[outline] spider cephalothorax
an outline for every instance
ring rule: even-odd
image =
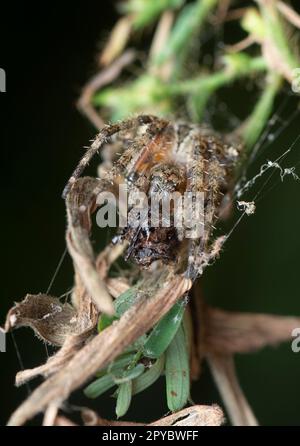
[[[104,127],[100,132],[80,162],[69,181],[64,192],[64,197],[95,153],[104,145],[114,144],[112,136],[118,134],[118,148],[124,140],[124,149],[117,159],[112,159],[111,166],[102,173],[103,184],[113,186],[125,182],[129,193],[142,192],[150,199],[154,194],[163,200],[166,194],[178,193],[203,194],[203,209],[201,221],[195,222],[204,226],[200,236],[189,237],[186,226],[177,227],[174,222],[177,210],[173,203],[170,207],[169,224],[164,224],[164,216],[158,211],[159,223],[154,225],[151,219],[154,213],[151,207],[137,226],[135,217],[128,221],[127,225],[114,240],[126,240],[130,243],[126,255],[127,259],[131,258],[141,266],[148,267],[155,259],[167,263],[176,262],[180,256],[185,258],[184,266],[190,277],[196,277],[207,260],[210,248],[212,228],[218,216],[224,196],[230,189],[234,169],[239,159],[240,146],[230,144],[225,137],[221,137],[209,128],[199,125],[180,122],[172,122],[152,116],[142,116]]]

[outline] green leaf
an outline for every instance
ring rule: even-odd
[[[176,335],[166,352],[166,358],[165,371],[166,381],[167,403],[169,409],[173,412],[182,409],[185,405],[189,397],[190,390],[189,357],[185,334],[182,326],[180,326]]]
[[[136,298],[137,292],[137,290],[134,286],[123,293],[116,299],[114,305],[115,305],[116,317],[120,317],[131,307],[134,302]]]
[[[143,364],[140,363],[130,369],[126,370],[122,373],[118,375],[119,374],[114,374],[112,377],[115,384],[120,384],[128,381],[138,377],[139,376],[143,373],[145,368]]]
[[[134,302],[137,292],[137,290],[134,286],[123,293],[115,300],[114,304],[116,312],[116,316],[109,316],[102,314],[99,319],[98,326],[98,332],[100,332],[112,324],[113,321],[119,319],[131,306]]]
[[[113,323],[113,321],[117,320],[118,318],[114,316],[109,316],[103,313],[100,317],[98,323],[98,328],[97,326],[98,332],[100,332],[102,331]]]
[[[161,356],[165,351],[171,342],[175,335],[182,320],[186,304],[183,299],[174,305],[171,309],[158,323],[153,329],[145,343],[143,352],[146,357],[153,358],[157,358]]]
[[[247,150],[251,155],[251,149],[253,149],[267,123],[270,116],[272,112],[274,105],[275,98],[279,91],[282,85],[282,80],[281,76],[275,73],[271,73],[267,78],[265,87],[261,94],[260,98],[258,99],[252,112],[245,123],[243,127],[242,134],[245,144]],[[254,151],[252,156],[256,156]]]
[[[130,380],[128,381],[123,383],[119,385],[118,391],[116,407],[116,412],[117,418],[119,418],[125,415],[128,410],[129,409],[132,397],[132,381]]]
[[[217,3],[217,0],[198,0],[198,1],[185,5],[184,7],[178,16],[175,24],[172,29],[171,34],[165,47],[158,56],[158,64],[162,63],[172,56],[178,57],[185,52],[195,32],[199,31],[208,15]]]
[[[89,398],[95,399],[111,388],[115,385],[115,383],[112,377],[112,375],[106,375],[96,380],[84,389],[84,394]]]
[[[132,388],[133,395],[137,394],[143,391],[152,385],[161,375],[163,373],[165,360],[164,355],[162,355],[152,366],[141,375],[137,378],[133,380],[133,390]]]
[[[183,3],[184,0],[130,0],[129,2],[125,2],[121,9],[128,14],[134,15],[134,25],[135,29],[141,29],[155,21],[164,10],[176,8],[180,7]]]
[[[135,348],[135,350],[143,350],[145,342],[147,341],[147,335],[143,335],[139,337],[132,345],[133,348]]]
[[[111,363],[108,367],[103,369],[98,372],[96,376],[100,377],[108,373],[108,374],[117,371],[119,371],[129,366],[135,358],[136,356],[136,352],[132,352],[134,353],[127,353],[119,357]]]
[[[128,367],[136,357],[136,353],[130,353],[121,356],[110,364],[109,369],[108,367],[109,372],[112,372]]]

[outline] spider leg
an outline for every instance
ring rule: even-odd
[[[135,126],[139,126],[155,122],[159,119],[150,115],[140,115],[140,116],[118,123],[110,125],[106,125],[97,135],[90,148],[88,148],[85,154],[74,171],[64,189],[64,190],[62,195],[65,199],[72,186],[75,182],[80,176],[93,157],[108,139],[115,134],[121,131],[133,128]]]
[[[198,192],[203,192],[203,214],[200,223],[202,227],[201,235],[197,238],[189,240],[188,257],[187,276],[193,280],[198,276],[201,275],[203,270],[210,260],[210,245],[211,237],[216,219],[217,210],[222,197],[221,188],[226,174],[226,170],[216,155],[214,148],[214,141],[199,134],[194,143],[192,151],[187,163],[188,178],[187,191],[195,194]]]

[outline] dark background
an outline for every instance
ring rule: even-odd
[[[27,293],[45,292],[64,248],[65,214],[64,202],[60,197],[65,182],[82,153],[83,148],[96,132],[76,109],[75,104],[81,88],[89,77],[96,70],[95,55],[117,17],[113,2],[79,2],[63,8],[59,3],[28,4],[14,3],[5,11],[1,12],[0,25],[0,67],[7,71],[7,93],[0,94],[1,182],[1,297],[0,323],[3,324],[7,310]],[[276,173],[270,184],[275,187],[269,192],[263,193],[255,215],[244,220],[233,234],[221,258],[205,275],[204,288],[206,299],[219,307],[231,310],[266,312],[289,315],[300,315],[299,284],[300,219],[299,202],[299,183],[288,178],[281,184]],[[261,424],[276,425],[300,425],[300,394],[298,387],[300,372],[300,354],[293,354],[289,342],[275,349],[271,348],[249,355],[237,356],[236,361],[241,384]],[[0,354],[0,424],[4,424],[11,413],[26,395],[26,388],[15,389],[13,376],[20,368],[12,339],[9,335],[7,342],[7,353]],[[160,416],[167,411],[162,395],[164,384],[162,379],[156,387],[134,398],[128,419],[145,420]],[[37,365],[46,359],[45,347],[32,334],[29,329],[20,329],[15,336],[25,367],[29,368]],[[299,134],[299,115],[268,149],[265,156],[274,159],[286,150]],[[209,403],[221,401],[205,366],[201,381],[193,386],[192,396],[195,402]],[[63,295],[72,285],[72,267],[67,257],[51,290],[54,295]],[[106,417],[113,415],[113,402],[110,397],[93,404]],[[242,99],[232,96],[231,105],[235,113],[243,115],[245,111]],[[300,161],[298,142],[286,161],[286,165],[295,165]],[[70,403],[91,405],[78,391]],[[295,106],[293,99],[288,99],[283,116],[287,119]],[[257,172],[265,157],[257,160],[252,172]]]

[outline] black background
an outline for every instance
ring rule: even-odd
[[[7,310],[27,293],[45,292],[64,248],[65,214],[64,202],[60,197],[65,182],[82,153],[82,148],[95,134],[94,128],[76,110],[75,104],[82,86],[96,69],[95,56],[117,17],[113,2],[71,2],[65,5],[53,2],[22,4],[13,2],[0,14],[0,67],[5,69],[7,77],[7,93],[0,94],[1,184],[1,302],[0,323],[3,324]],[[274,189],[263,196],[258,205],[257,213],[242,223],[232,237],[220,260],[208,270],[204,282],[206,299],[218,306],[232,310],[267,312],[300,315],[299,282],[299,232],[300,222],[299,199],[299,184],[288,178],[281,184],[275,174]],[[293,353],[288,343],[274,349],[269,348],[250,355],[237,357],[237,366],[241,383],[261,424],[282,425],[300,424],[300,394],[298,388],[300,372],[300,356]],[[7,353],[0,354],[0,423],[4,424],[9,415],[26,396],[26,388],[17,389],[13,386],[15,373],[20,368],[12,341],[10,336],[7,341]],[[163,397],[164,385],[163,378],[157,386],[134,399],[128,418],[146,421],[162,415],[167,411]],[[15,335],[26,369],[39,364],[46,359],[45,347],[32,334],[29,329],[21,329]],[[201,382],[194,384],[192,395],[195,402],[208,403],[221,402],[206,367]],[[267,156],[272,159],[284,152],[299,134],[299,116],[282,133],[281,137],[268,149]],[[67,258],[52,288],[53,295],[61,295],[72,286],[72,267]],[[100,413],[108,417],[113,415],[113,400],[108,397],[93,403]],[[295,165],[299,160],[299,142],[287,160],[287,165]],[[91,405],[79,391],[70,403]],[[236,113],[243,112],[243,104],[233,96],[232,101]],[[254,172],[260,167],[263,158],[257,161]],[[292,102],[286,113],[287,117],[294,106]]]

